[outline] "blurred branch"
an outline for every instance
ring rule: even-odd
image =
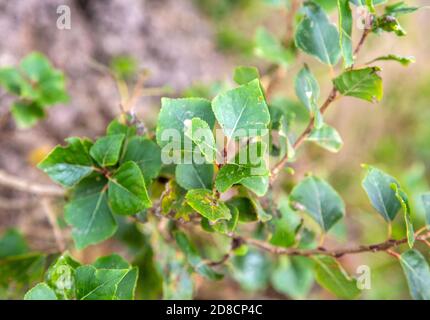
[[[44,212],[53,230],[53,231],[57,246],[60,252],[64,251],[66,247],[65,243],[64,238],[59,227],[58,227],[56,214],[53,209],[50,201],[47,197],[43,197],[41,201],[41,205]]]
[[[47,185],[37,184],[23,179],[9,174],[2,170],[0,170],[0,185],[21,191],[34,194],[46,196],[56,196],[60,197],[65,195],[65,190],[59,187],[52,185]]]

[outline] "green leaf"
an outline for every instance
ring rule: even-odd
[[[97,161],[98,164],[102,167],[112,166],[116,164],[119,160],[121,150],[125,136],[124,134],[118,134],[116,135],[109,135],[98,139],[90,149],[90,154],[93,159]]]
[[[298,74],[295,80],[295,90],[296,94],[300,100],[305,106],[308,110],[311,115],[315,117],[315,125],[317,128],[321,127],[323,123],[323,119],[318,106],[317,101],[320,95],[320,90],[319,85],[316,79],[309,69],[307,65],[305,65]]]
[[[404,217],[406,228],[408,244],[410,248],[412,248],[414,244],[415,240],[414,230],[413,225],[411,219],[411,211],[409,202],[407,194],[396,184],[394,182],[391,186],[391,188],[395,191],[395,195],[401,205],[402,209],[403,209]]]
[[[262,135],[262,130],[266,129],[270,121],[270,115],[259,80],[255,79],[247,84],[220,94],[216,96],[212,103],[213,111],[215,116],[223,130],[228,139]]]
[[[8,229],[3,235],[0,239],[0,260],[6,257],[20,255],[28,252],[28,246],[23,236],[15,229]]]
[[[183,188],[187,190],[194,189],[211,189],[214,171],[214,166],[211,164],[202,164],[198,165],[193,163],[194,164],[179,164],[176,166],[175,175],[177,183]]]
[[[117,229],[117,225],[107,201],[107,180],[103,177],[99,175],[93,175],[84,179],[77,185],[70,202],[65,207],[65,219],[67,223],[73,227],[72,232],[72,236],[78,249],[82,249],[91,244],[95,244],[107,239],[113,235]]]
[[[212,130],[207,123],[199,118],[194,118],[191,120],[186,120],[185,127],[185,136],[188,137],[196,146],[198,148],[193,150],[193,159],[195,163],[202,164],[204,160],[196,157],[203,155],[207,163],[214,163],[215,160],[218,153],[216,143],[213,135]],[[199,153],[195,154],[197,150]]]
[[[272,219],[271,222],[273,224],[274,230],[271,237],[270,242],[272,245],[288,248],[295,244],[296,240],[296,231],[300,223],[300,219],[296,213],[289,207],[288,199],[284,198],[280,202],[279,207],[280,217]]]
[[[385,14],[384,16],[378,17],[374,23],[372,28],[373,32],[378,33],[382,32],[382,31],[395,33],[398,37],[404,36],[407,34],[395,16]]]
[[[70,300],[74,299],[76,295],[75,280],[75,270],[81,265],[66,253],[59,257],[53,265],[51,265],[46,273],[45,278],[46,284],[53,290],[57,297],[61,299]]]
[[[410,6],[407,5],[404,1],[400,1],[391,5],[387,5],[385,8],[385,10],[386,14],[395,16],[398,15],[407,14],[412,13],[420,9],[420,7]]]
[[[294,60],[294,56],[291,51],[285,48],[279,40],[270,33],[264,28],[261,27],[257,29],[255,36],[255,46],[254,51],[257,56],[268,61],[278,65],[289,66]]]
[[[370,102],[380,101],[382,99],[383,95],[382,79],[377,73],[381,69],[377,67],[368,67],[368,68],[352,70],[346,71],[336,78],[333,81],[336,88],[342,95],[346,96],[350,96],[369,101]]]
[[[246,66],[240,66],[235,68],[234,73],[233,79],[238,85],[242,85],[248,83],[253,80],[255,79],[259,79],[260,77],[258,69],[254,67]]]
[[[360,294],[360,290],[358,289],[356,284],[356,280],[348,276],[342,267],[337,260],[332,257],[326,256],[314,256],[313,259],[315,263],[315,278],[318,283],[323,287],[338,297],[344,299],[354,299]]]
[[[338,152],[342,148],[343,144],[342,139],[337,130],[327,124],[323,124],[322,127],[312,129],[312,130],[306,139],[308,141],[314,142],[324,148],[332,152]]]
[[[16,68],[12,68],[9,67],[5,68],[1,68],[0,71],[0,85],[2,86],[9,92],[16,95],[20,95],[22,86],[24,86],[26,83],[20,72]]]
[[[124,280],[130,269],[97,269],[93,266],[88,265],[88,266],[77,267],[75,277],[76,277],[77,299],[80,300],[116,300],[121,298],[118,295],[119,284]]]
[[[24,300],[58,300],[56,295],[54,291],[45,283],[39,283],[34,287],[27,292],[24,297]]]
[[[344,61],[344,68],[348,68],[352,66],[354,62],[353,48],[352,41],[352,31],[353,23],[352,12],[350,7],[349,0],[337,0],[338,11],[340,31],[339,35],[340,45],[341,50]]]
[[[272,274],[271,283],[275,290],[281,293],[289,295],[293,299],[305,299],[312,287],[314,281],[313,270],[313,263],[309,258],[303,257],[282,257],[279,264]]]
[[[409,250],[400,255],[400,262],[406,277],[408,284],[410,293],[413,299],[418,300],[430,300],[430,269],[428,264],[426,260],[421,253],[415,250]]]
[[[15,121],[16,121],[17,127],[23,129],[31,127],[36,124],[37,121],[45,117],[45,112],[41,106],[38,103],[19,101],[13,103],[11,110],[11,113]]]
[[[362,182],[362,186],[366,192],[372,205],[382,216],[387,222],[394,220],[401,206],[391,185],[394,184],[400,187],[400,186],[396,179],[380,170],[371,166],[364,165],[368,172]]]
[[[309,176],[302,180],[298,185],[294,187],[290,195],[290,201],[293,205],[293,207],[307,212],[321,227],[325,233],[345,215],[345,206],[343,201],[336,191],[325,181],[319,178],[313,176]]]
[[[425,213],[426,223],[429,227],[430,225],[430,193],[429,193],[421,195],[421,198]]]
[[[189,264],[193,267],[194,271],[207,278],[211,280],[218,280],[223,278],[223,275],[215,272],[206,264],[200,256],[196,248],[190,241],[186,235],[182,232],[176,231],[174,234],[177,243],[179,247],[186,257]]]
[[[335,8],[336,8],[337,2],[337,0],[313,0],[313,2],[314,2],[321,6],[326,12],[330,12],[331,11]]]
[[[267,175],[262,175],[260,176],[253,176],[245,178],[240,181],[241,184],[249,190],[253,192],[258,196],[262,197],[266,194],[269,188],[269,182],[270,184],[269,176]]]
[[[159,175],[162,166],[161,155],[161,150],[159,146],[154,142],[148,139],[141,137],[135,137],[131,138],[125,145],[125,150],[121,160],[121,163],[132,161],[136,163],[139,167],[142,173],[145,180],[146,184],[148,184]]]
[[[235,231],[238,222],[239,214],[237,207],[227,203],[227,205],[230,210],[230,211],[232,218],[229,220],[219,220],[217,223],[211,224],[208,219],[204,218],[202,218],[201,225],[203,229],[209,232],[216,232],[225,234],[229,234]]]
[[[242,222],[250,222],[257,221],[258,219],[257,212],[252,202],[249,198],[245,197],[234,197],[228,201],[227,204],[233,206],[237,208],[239,212],[239,221]]]
[[[137,214],[143,210],[152,206],[152,204],[147,192],[145,182],[141,171],[138,165],[134,161],[129,161],[122,164],[111,178],[109,178],[108,191],[109,203],[112,210],[115,214],[128,215]]]
[[[194,118],[200,118],[208,124],[210,128],[214,128],[215,119],[211,107],[211,102],[205,99],[197,98],[174,99],[162,98],[161,103],[162,106],[159,114],[156,133],[157,143],[162,148],[169,144],[170,141],[178,143],[183,147],[184,139],[185,122]],[[168,134],[174,133],[179,135],[171,138]]]
[[[9,287],[14,286],[15,288],[25,286],[31,285],[35,280],[39,280],[42,275],[45,264],[45,256],[38,253],[26,253],[23,254],[5,257],[0,260],[0,287]]]
[[[389,54],[387,55],[378,57],[367,63],[368,64],[370,64],[377,61],[396,61],[400,63],[401,65],[406,66],[407,66],[412,63],[415,63],[415,57],[411,56],[401,56],[394,54]]]
[[[88,142],[76,137],[65,139],[68,143],[67,147],[57,146],[37,166],[43,171],[50,176],[50,178],[66,187],[72,187],[78,183],[93,172],[94,166],[86,145],[84,144]]]
[[[204,217],[213,222],[223,219],[229,220],[231,218],[231,214],[229,209],[226,204],[218,200],[214,194],[213,191],[205,189],[194,189],[189,191],[186,195],[186,199],[188,204],[195,210]]]
[[[234,256],[233,260],[233,269],[232,276],[241,286],[245,291],[251,292],[265,289],[270,279],[271,269],[271,265],[270,261],[267,256],[263,253],[256,250],[249,250],[247,254],[243,256]]]
[[[320,6],[310,1],[304,3],[303,11],[305,15],[303,19],[297,27],[295,38],[296,46],[305,52],[313,56],[323,63],[330,65],[335,65],[338,61],[340,57],[339,34],[335,25],[331,23],[328,17]]]

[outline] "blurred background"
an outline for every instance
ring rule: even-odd
[[[0,95],[0,168],[8,173],[42,183],[50,182],[35,166],[51,148],[69,136],[86,136],[94,138],[103,133],[106,126],[118,113],[125,94],[111,76],[112,70],[132,80],[138,70],[149,70],[145,87],[152,96],[140,97],[135,111],[149,128],[153,129],[160,106],[160,96],[201,96],[212,97],[218,92],[233,85],[232,72],[236,65],[256,65],[263,75],[271,65],[254,55],[254,34],[261,25],[281,38],[285,33],[287,14],[284,1],[278,0],[93,0],[0,0],[0,66],[15,65],[27,54],[36,50],[46,54],[55,66],[65,71],[70,102],[50,109],[48,117],[29,130],[18,130],[7,116],[10,102],[8,96]],[[285,174],[279,186],[287,191],[309,171],[329,180],[347,203],[347,217],[327,238],[327,246],[341,246],[384,241],[387,233],[385,222],[371,207],[361,186],[363,174],[362,163],[374,165],[397,177],[412,197],[414,221],[422,225],[423,214],[416,200],[421,193],[430,190],[430,55],[430,10],[424,9],[400,19],[408,34],[400,39],[393,34],[371,35],[357,60],[357,66],[386,53],[415,56],[417,62],[407,67],[393,62],[381,62],[385,93],[381,104],[371,104],[350,98],[343,98],[329,109],[326,116],[328,123],[339,130],[345,145],[339,153],[333,154],[313,146],[306,146],[300,150],[294,176]],[[288,282],[262,254],[257,253],[244,263],[242,273],[219,282],[197,281],[197,298],[333,298],[312,284],[305,295],[278,288],[273,283],[277,281]],[[11,226],[20,229],[33,249],[48,252],[56,251],[56,243],[45,211],[33,197],[0,186],[0,234]],[[342,258],[343,265],[354,275],[359,265],[368,265],[372,272],[372,289],[364,291],[363,299],[401,299],[410,297],[399,264],[389,255],[369,253]],[[301,53],[295,66],[287,69],[285,78],[277,84],[273,96],[297,100],[294,94],[294,78],[303,63],[308,63],[320,82],[322,99],[327,96],[331,87],[330,70]],[[124,250],[114,239],[72,254],[83,261],[91,261],[98,255]],[[68,5],[71,10],[71,30],[61,30],[56,27],[58,5]],[[403,237],[402,218],[400,214],[393,230],[394,237]],[[407,1],[412,5],[429,5],[430,1]],[[355,43],[361,34],[361,30],[353,29]],[[337,12],[330,12],[333,21],[337,21]]]

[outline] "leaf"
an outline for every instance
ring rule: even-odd
[[[312,130],[306,139],[308,141],[314,142],[324,148],[332,152],[338,152],[342,148],[343,144],[342,139],[336,129],[326,124],[323,124],[322,127],[312,129]]]
[[[45,280],[47,285],[53,290],[55,294],[59,299],[70,300],[74,300],[76,295],[75,280],[75,271],[80,265],[80,263],[76,261],[66,253],[57,259],[55,263],[51,265],[45,275]]]
[[[137,164],[131,160],[127,162],[123,163],[109,180],[108,189],[109,204],[114,213],[124,215],[129,215],[136,214],[143,210],[152,206],[151,200],[149,198],[143,176]]]
[[[383,31],[387,32],[391,32],[395,33],[398,37],[404,36],[407,34],[406,32],[401,25],[396,17],[391,15],[386,14],[377,18],[375,22],[373,24],[372,31],[376,33],[379,33]]]
[[[45,117],[45,112],[39,104],[32,102],[17,101],[12,104],[11,113],[15,121],[18,128],[23,129],[31,127],[35,125],[37,121]]]
[[[33,253],[28,253],[0,258],[0,287],[16,287],[14,288],[31,285],[36,280],[40,279],[42,275],[45,263],[45,256],[39,253]]]
[[[177,183],[183,188],[187,190],[196,189],[211,189],[214,171],[214,166],[211,164],[202,164],[198,165],[194,164],[179,164],[176,166],[175,175]]]
[[[340,46],[342,54],[344,61],[344,68],[349,68],[354,64],[354,60],[352,40],[352,31],[353,23],[352,12],[350,7],[349,0],[337,0],[338,11],[340,31],[339,36]]]
[[[415,240],[414,230],[413,225],[411,219],[411,211],[409,202],[408,197],[406,194],[397,184],[393,183],[390,187],[395,191],[395,195],[401,205],[402,208],[404,213],[404,218],[406,227],[408,244],[410,248],[412,248],[414,244]]]
[[[271,283],[275,290],[281,293],[289,295],[293,299],[305,299],[312,287],[314,281],[312,260],[305,257],[296,257],[282,257],[279,264],[272,274]]]
[[[93,266],[88,265],[79,267],[76,270],[76,277],[77,299],[80,300],[116,300],[121,298],[118,295],[118,289],[121,282],[127,275],[129,271],[128,269],[97,269]]]
[[[3,235],[0,239],[0,259],[7,257],[20,255],[28,252],[28,246],[23,236],[15,229],[8,229]]]
[[[429,227],[430,223],[430,193],[429,193],[421,195],[421,198],[425,213],[426,223]]]
[[[270,243],[277,246],[288,248],[295,244],[296,240],[296,231],[300,223],[300,219],[296,213],[289,207],[288,199],[284,198],[280,201],[278,212],[280,213],[280,217],[272,219],[271,222],[274,227],[274,231],[270,239]]]
[[[415,63],[415,57],[411,56],[401,56],[394,54],[389,54],[387,55],[378,57],[374,59],[367,63],[368,64],[370,64],[377,61],[396,61],[400,63],[401,65],[406,66],[407,66],[412,63]]]
[[[89,245],[98,243],[112,236],[115,232],[117,228],[116,222],[108,205],[107,190],[106,186],[107,182],[105,178],[99,175],[94,175],[84,179],[77,185],[70,202],[65,207],[65,219],[67,223],[73,227],[72,232],[72,236],[78,249],[83,249]]]
[[[100,269],[126,269],[130,267],[129,263],[123,258],[120,255],[116,254],[111,254],[111,255],[100,257],[92,264],[95,268]]]
[[[295,80],[295,90],[296,94],[300,100],[306,107],[311,115],[315,117],[315,125],[317,128],[321,127],[323,123],[323,119],[318,106],[317,101],[320,95],[320,90],[319,85],[316,79],[309,69],[307,65],[305,65],[298,74]]]
[[[90,149],[90,154],[93,159],[102,167],[112,166],[116,164],[119,160],[120,155],[123,142],[125,138],[124,134],[119,134],[115,135],[109,135],[98,139]]]
[[[215,140],[213,135],[212,130],[207,123],[199,118],[194,118],[191,120],[186,120],[185,127],[185,136],[189,138],[196,146],[198,148],[193,150],[193,163],[202,164],[205,159],[207,163],[215,163],[217,153],[218,153]],[[200,154],[204,156],[204,159],[201,159],[201,157],[197,158]],[[196,150],[199,153],[196,156]]]
[[[264,129],[266,129],[270,121],[270,115],[259,80],[255,79],[247,84],[220,94],[215,97],[212,103],[213,112],[223,130],[225,135],[230,139],[252,136],[257,136],[262,135]]]
[[[252,292],[265,289],[270,279],[271,265],[270,261],[266,255],[256,250],[249,250],[246,255],[242,256],[234,256],[232,262],[233,260],[233,265],[232,276],[240,285],[245,291]]]
[[[332,293],[336,296],[343,299],[353,299],[357,297],[360,293],[360,291],[357,287],[355,279],[349,277],[344,270],[337,260],[331,257],[327,256],[316,256],[312,258],[315,263],[315,278],[318,283],[323,287]]]
[[[400,255],[400,262],[406,277],[408,283],[409,289],[411,295],[414,300],[430,300],[430,269],[428,264],[426,260],[421,253],[415,250],[409,250]]]
[[[346,71],[336,78],[333,81],[336,88],[342,95],[346,96],[350,96],[365,100],[371,102],[379,101],[382,99],[383,95],[382,79],[377,73],[381,69],[377,67],[368,67],[368,68],[352,70]]]
[[[386,14],[391,15],[395,15],[393,16],[399,15],[412,13],[420,9],[420,7],[410,6],[407,5],[404,1],[400,1],[391,5],[387,5],[385,8],[385,10]]]
[[[401,206],[391,185],[394,184],[400,186],[396,179],[380,170],[371,166],[363,165],[363,167],[367,169],[367,173],[362,182],[362,186],[366,192],[372,205],[382,216],[387,222],[393,221],[397,214]]]
[[[226,204],[218,200],[213,193],[213,191],[205,189],[194,189],[189,191],[186,195],[186,199],[188,204],[195,210],[204,217],[213,222],[223,219],[229,220],[231,218],[231,214],[229,209]]]
[[[22,86],[23,86],[27,83],[26,82],[19,71],[15,68],[8,67],[6,68],[1,68],[0,71],[0,85],[4,87],[4,89],[11,93],[16,95],[20,95]]]
[[[257,221],[258,219],[257,212],[250,199],[246,197],[234,197],[228,201],[227,204],[233,206],[237,208],[239,212],[239,221],[242,222],[250,222]]]
[[[27,292],[24,297],[24,300],[58,300],[54,291],[45,283],[39,283],[34,287]]]
[[[297,47],[304,51],[304,52],[313,56],[323,63],[330,65],[335,65],[338,61],[340,57],[339,34],[336,27],[329,19],[320,6],[310,1],[304,2],[303,11],[305,16],[298,26],[295,36],[295,40]]]
[[[257,56],[275,64],[279,65],[288,66],[294,61],[294,56],[291,51],[287,49],[282,45],[278,39],[268,32],[265,28],[259,27],[256,32],[255,37],[255,46],[254,51]]]
[[[345,214],[345,209],[344,202],[335,190],[325,181],[317,177],[309,176],[304,179],[297,185],[293,189],[290,195],[290,201],[293,205],[294,209],[298,207],[303,211],[306,211],[321,227],[324,232],[326,232],[342,218]]]
[[[239,212],[237,208],[233,205],[227,204],[227,205],[230,210],[230,211],[232,218],[229,220],[220,220],[216,223],[215,224],[211,224],[208,219],[204,218],[202,219],[201,224],[202,228],[207,231],[210,232],[217,232],[225,234],[230,234],[235,231],[235,230],[237,226],[239,216]]]
[[[253,80],[255,79],[259,79],[260,77],[258,69],[254,67],[246,66],[240,66],[235,68],[234,73],[233,79],[238,85],[242,85],[248,83]]]
[[[253,176],[242,179],[240,183],[245,187],[256,194],[256,195],[261,197],[265,195],[267,192],[269,188],[269,183],[270,183],[268,175],[263,175],[259,176]]]
[[[162,148],[169,144],[170,140],[177,143],[183,148],[184,138],[184,125],[186,121],[195,118],[200,118],[208,124],[210,128],[214,128],[215,118],[211,108],[211,104],[209,100],[198,98],[172,99],[166,98],[162,98],[161,103],[162,106],[159,115],[157,124],[156,135],[158,145]],[[173,138],[169,137],[170,133],[175,134]]]
[[[139,167],[142,173],[145,180],[146,184],[148,184],[159,175],[162,166],[161,155],[161,150],[159,146],[154,142],[148,139],[141,137],[131,137],[131,139],[126,143],[125,148],[124,155],[122,156],[121,163],[132,161],[136,163]]]
[[[227,164],[222,167],[218,173],[216,178],[215,183],[217,190],[221,192],[225,192],[229,189],[235,184],[241,183],[244,179],[257,175],[253,173],[255,169],[251,166],[232,163],[233,164]],[[268,174],[267,170],[263,171],[258,170],[256,174],[266,175]],[[250,183],[248,179],[248,184]]]
[[[210,280],[218,280],[223,278],[223,275],[215,272],[203,261],[194,245],[192,244],[186,235],[182,232],[176,231],[174,234],[177,243],[179,247],[186,257],[189,264],[193,267],[194,271],[198,273],[206,278]]]
[[[72,187],[78,183],[93,172],[94,166],[86,145],[87,142],[79,138],[71,138],[66,139],[68,145],[64,147],[60,146],[56,146],[46,157],[43,161],[38,164],[38,168],[45,172],[50,178],[66,187]]]

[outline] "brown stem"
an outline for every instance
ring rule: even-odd
[[[0,185],[12,188],[21,191],[39,195],[56,197],[55,196],[61,197],[65,195],[65,190],[59,187],[52,185],[45,185],[37,184],[9,174],[2,170],[0,170]]]

